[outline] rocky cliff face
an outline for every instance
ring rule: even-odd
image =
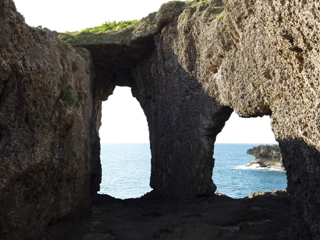
[[[293,215],[293,222],[292,227],[285,237],[289,239],[319,239],[320,207],[320,202],[318,186],[319,166],[319,123],[318,119],[319,111],[318,105],[319,85],[318,81],[319,77],[319,17],[317,13],[320,4],[315,1],[257,1],[224,1],[225,15],[222,21],[216,24],[201,21],[201,10],[194,13],[190,19],[189,34],[178,34],[184,39],[188,40],[193,38],[198,53],[196,60],[180,61],[186,68],[194,63],[196,71],[191,72],[202,84],[209,95],[214,97],[223,105],[231,106],[240,116],[247,117],[266,115],[271,115],[272,127],[281,149],[284,165],[287,171],[288,191],[292,197]],[[189,45],[181,44],[179,50],[183,47]]]
[[[86,71],[86,65],[90,63],[90,53],[84,49],[75,50],[57,38],[57,34],[46,29],[29,27],[24,23],[21,15],[15,11],[14,2],[7,0],[0,0],[0,239],[36,239],[44,230],[48,223],[67,216],[77,216],[87,211],[90,207],[89,184],[95,133],[91,126],[96,120],[92,118],[94,111],[91,91],[92,85],[89,64]],[[86,63],[83,57],[89,59]]]
[[[254,156],[255,157],[250,164],[247,164],[247,166],[251,166],[254,164],[258,164],[262,167],[273,168],[281,170],[285,170],[283,165],[282,158],[279,146],[277,145],[260,145],[257,147],[255,147],[251,149],[248,149],[246,153]]]
[[[176,2],[164,4],[153,20],[157,27],[148,32],[148,37],[154,35],[154,47],[139,57],[135,64],[126,71],[126,75],[111,70],[104,76],[115,76],[108,82],[117,85],[123,84],[122,77],[128,79],[125,84],[132,87],[134,94],[140,102],[149,122],[152,153],[152,175],[151,184],[158,195],[180,198],[193,197],[212,192],[214,187],[211,181],[211,169],[213,165],[211,145],[233,108],[241,117],[271,116],[273,130],[280,146],[288,180],[288,191],[292,198],[293,221],[291,229],[282,236],[289,239],[315,239],[319,237],[320,223],[318,180],[319,172],[319,125],[318,121],[319,65],[319,19],[317,13],[320,4],[315,1],[266,1],[260,0],[250,1],[212,1]],[[146,36],[133,29],[132,34],[113,42],[123,49],[127,48],[132,50],[134,43],[142,43]],[[107,46],[112,44],[105,40],[96,44],[92,42],[79,44],[88,48]],[[95,65],[103,65],[93,55]],[[112,55],[119,63],[123,62],[118,56]]]
[[[152,155],[152,169],[151,184],[155,195],[183,200],[211,194],[216,190],[211,178],[213,165],[213,146],[216,136],[234,109],[242,117],[271,116],[273,130],[279,143],[288,180],[288,191],[291,197],[293,220],[290,229],[282,234],[282,239],[316,239],[320,238],[319,149],[319,55],[319,3],[315,1],[286,0],[280,1],[247,0],[243,1],[225,0],[214,0],[187,2],[172,2],[163,5],[160,10],[137,24],[119,32],[112,31],[96,34],[90,33],[61,37],[74,46],[87,48],[92,55],[96,78],[90,81],[90,54],[85,50],[78,50],[81,56],[69,45],[63,44],[51,31],[30,28],[23,23],[20,15],[14,11],[12,1],[0,0],[0,150],[1,154],[0,177],[0,206],[0,226],[1,238],[30,238],[39,234],[47,223],[61,217],[77,214],[89,207],[89,191],[97,192],[100,176],[98,132],[100,125],[101,100],[106,100],[116,86],[130,86],[135,97],[139,100],[148,120]]]

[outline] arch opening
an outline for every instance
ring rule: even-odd
[[[255,156],[247,154],[247,150],[257,147],[255,151],[255,155],[263,156],[262,151],[267,152],[274,155],[276,150],[265,146],[271,146],[278,145],[271,128],[269,115],[261,118],[240,118],[234,111],[230,118],[226,123],[225,126],[217,136],[214,148],[214,153],[215,165],[212,178],[217,187],[216,192],[221,193],[233,198],[242,198],[259,191],[286,190],[287,184],[286,171],[271,165],[267,166],[261,163],[254,163]],[[262,146],[260,151],[259,146]]]
[[[100,156],[102,168],[102,180],[100,186],[100,194],[107,194],[113,197],[121,199],[135,198],[140,197],[152,190],[149,185],[151,171],[149,135],[148,127],[145,115],[137,100],[132,96],[130,87],[116,87],[113,93],[113,95],[109,96],[108,100],[102,103],[102,124],[99,131],[101,147]]]

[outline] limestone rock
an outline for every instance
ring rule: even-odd
[[[320,6],[317,1],[283,0],[263,1],[205,0],[207,1],[190,1],[179,5],[179,11],[175,11],[176,4],[165,5],[156,15],[155,22],[161,23],[147,39],[142,38],[135,42],[139,47],[133,47],[132,42],[113,41],[122,50],[118,53],[112,51],[112,41],[103,46],[92,43],[86,45],[92,54],[98,77],[96,89],[102,89],[100,100],[106,99],[116,85],[130,86],[145,112],[149,123],[152,158],[152,176],[151,183],[156,194],[180,199],[197,197],[214,191],[214,185],[210,179],[214,162],[212,158],[214,139],[233,110],[243,117],[271,116],[273,130],[280,147],[288,181],[288,192],[291,197],[293,217],[292,226],[282,237],[289,239],[318,239],[320,230],[320,200],[319,195],[320,157],[319,104],[320,86],[318,80],[320,76],[319,60],[320,22],[318,11]],[[135,49],[144,49],[147,51],[138,51],[137,58],[122,58]],[[112,63],[99,57],[99,55],[109,56],[113,59]],[[157,22],[157,18],[166,20]],[[146,44],[143,48],[138,44]],[[135,59],[133,63],[127,59]],[[99,52],[93,49],[99,47]]]
[[[101,101],[106,100],[116,86],[129,86],[146,114],[149,126],[152,158],[151,184],[157,197],[166,197],[181,200],[190,200],[214,194],[215,186],[211,178],[214,165],[213,146],[216,137],[234,109],[241,117],[271,116],[273,130],[280,147],[287,176],[293,216],[290,229],[281,234],[282,239],[320,239],[320,162],[319,97],[320,59],[319,2],[314,0],[243,0],[212,0],[165,3],[158,13],[151,15],[138,24],[117,33],[82,34],[85,38],[71,37],[73,47],[85,47],[91,52],[95,71],[93,73],[89,52],[80,49],[80,57],[70,45],[66,45],[57,38],[55,33],[41,28],[33,29],[23,23],[21,15],[15,12],[12,0],[0,0],[0,151],[1,155],[0,176],[0,238],[20,239],[38,237],[48,223],[62,217],[79,214],[89,208],[89,193],[97,191],[100,178],[99,145],[98,131],[101,123]]]
[[[200,3],[195,12],[187,14],[188,24],[179,21],[181,28],[179,32],[180,39],[175,51],[181,65],[200,81],[206,92],[221,104],[233,108],[241,117],[252,117],[266,115],[270,115],[272,120],[272,128],[280,147],[287,175],[288,185],[287,191],[292,198],[292,210],[293,214],[292,227],[281,237],[285,239],[318,239],[320,235],[320,201],[319,194],[320,158],[319,103],[320,84],[318,80],[320,76],[319,59],[319,44],[320,39],[319,28],[320,19],[317,13],[320,6],[318,1],[265,1],[261,0],[251,1],[241,1],[225,0],[224,5],[225,16],[219,21],[203,21],[201,17],[203,13],[200,6],[205,3]],[[192,54],[177,55],[181,52],[187,52]]]
[[[274,191],[266,192],[255,192],[251,194],[247,197],[245,198],[251,199],[258,196],[264,197],[275,196],[288,196],[288,195],[287,191],[277,190],[272,190]]]
[[[258,164],[262,167],[273,168],[281,170],[284,170],[280,149],[278,145],[260,145],[257,147],[255,147],[251,149],[248,149],[246,153],[254,156],[255,158],[251,161],[253,162],[249,164],[246,166],[250,166],[254,164]]]
[[[152,165],[150,185],[154,189],[154,193],[159,196],[173,198],[181,200],[194,199],[200,196],[214,194],[216,187],[212,181],[212,170],[214,165],[213,152],[213,145],[216,134],[220,132],[226,120],[230,117],[232,110],[228,107],[222,106],[214,99],[208,97],[199,81],[186,70],[177,59],[175,46],[180,42],[177,23],[180,15],[190,3],[174,1],[163,5],[159,12],[144,19],[140,22],[121,31],[113,30],[95,34],[87,32],[60,34],[60,38],[76,47],[85,47],[91,52],[96,76],[95,83],[95,98],[100,101],[107,99],[112,92],[115,86],[131,86],[133,96],[137,98],[146,115],[149,128],[152,159]],[[87,38],[88,34],[92,38]]]
[[[0,238],[13,240],[20,239],[37,239],[49,223],[68,216],[79,216],[90,209],[90,176],[94,142],[96,133],[91,126],[95,124],[92,94],[92,84],[90,74],[90,56],[88,50],[82,49],[77,53],[72,47],[59,40],[56,33],[46,29],[29,27],[23,22],[20,14],[15,11],[14,3],[10,0],[0,0]],[[81,56],[88,59],[87,64]]]

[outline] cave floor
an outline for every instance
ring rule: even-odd
[[[191,203],[178,203],[167,200],[151,199],[147,197],[138,199],[119,200],[106,195],[97,195],[93,200],[93,205],[90,214],[77,220],[61,221],[49,226],[43,239],[46,240],[59,240],[63,239],[74,240],[141,240],[164,239],[203,240],[223,239],[238,240],[263,239],[268,240],[277,239],[277,234],[284,229],[290,224],[290,215],[289,196],[275,193],[268,193],[263,195],[250,198],[238,199],[234,199],[224,196],[218,196],[207,198],[203,198]]]

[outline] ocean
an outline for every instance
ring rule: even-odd
[[[285,190],[287,185],[286,172],[282,171],[257,167],[253,166],[249,168],[244,165],[251,162],[254,157],[245,153],[250,148],[260,145],[258,144],[215,144],[214,154],[215,162],[215,166],[213,172],[213,180],[217,187],[217,192],[227,195],[233,198],[242,198],[258,191]],[[118,144],[101,143],[101,150],[102,176],[102,182],[100,186],[100,194],[107,194],[120,199],[135,198],[140,197],[148,192],[152,190],[149,185],[151,165],[150,162],[151,156],[149,144],[136,143]]]

